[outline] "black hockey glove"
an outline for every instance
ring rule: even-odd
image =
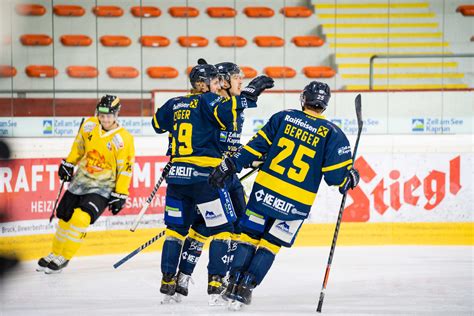
[[[209,176],[208,181],[211,186],[218,188],[223,188],[226,180],[236,172],[236,168],[234,164],[231,159],[227,158],[225,158],[220,164],[220,165],[215,168],[214,169]]]
[[[62,160],[62,161],[59,167],[58,173],[59,179],[65,182],[69,182],[73,179],[72,178],[74,171],[74,166],[73,164],[66,161],[67,160]]]
[[[342,186],[339,187],[339,191],[341,194],[345,194],[349,189],[353,189],[354,188],[358,185],[360,177],[358,170],[353,168],[349,170],[347,174],[346,179]]]
[[[268,76],[262,75],[255,78],[242,90],[241,95],[255,102],[257,101],[259,95],[266,89],[272,88],[274,85],[274,80]]]
[[[108,203],[110,211],[111,211],[113,215],[115,215],[119,213],[124,207],[128,196],[120,193],[112,192],[110,196],[110,199]]]

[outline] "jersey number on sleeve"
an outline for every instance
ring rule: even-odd
[[[282,151],[278,155],[274,157],[270,164],[270,169],[278,173],[283,175],[285,171],[285,168],[279,164],[288,157],[293,156],[292,164],[293,167],[290,167],[287,172],[287,176],[291,179],[298,182],[303,182],[310,168],[309,164],[303,161],[304,156],[307,156],[313,159],[316,153],[317,152],[303,145],[298,145],[296,149],[296,153],[293,155],[295,148],[295,143],[291,140],[287,138],[283,137],[278,140],[278,147],[282,148]],[[295,169],[294,167],[298,168],[299,170]]]

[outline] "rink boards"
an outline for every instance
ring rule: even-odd
[[[363,135],[356,165],[361,174],[360,186],[349,194],[337,245],[474,245],[472,171],[472,135],[463,135]],[[13,146],[16,158],[0,165],[0,202],[9,219],[1,224],[0,252],[12,252],[24,259],[33,259],[48,252],[55,228],[48,221],[59,187],[56,172],[60,157],[69,150],[70,139],[49,138],[45,139],[14,139]],[[129,252],[157,234],[163,225],[162,214],[165,199],[166,183],[159,191],[138,231],[131,233],[128,229],[160,175],[167,158],[155,153],[162,153],[167,141],[166,137],[136,137],[137,158],[130,196],[125,210],[117,216],[112,217],[108,211],[91,229],[79,255],[88,255]],[[337,190],[322,183],[310,216],[303,227],[296,241],[296,246],[330,246],[341,198]],[[250,194],[252,179],[243,183]],[[162,245],[159,241],[149,249],[156,250]]]

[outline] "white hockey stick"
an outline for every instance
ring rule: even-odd
[[[144,215],[156,194],[156,193],[167,175],[169,172],[172,165],[170,160],[164,168],[161,176],[150,195],[147,199],[139,214],[137,216],[135,220],[130,229],[131,232],[134,232],[138,226],[140,221]]]

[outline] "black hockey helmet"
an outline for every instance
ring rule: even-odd
[[[192,87],[196,89],[196,83],[201,81],[205,83],[209,88],[210,84],[210,81],[215,78],[217,78],[218,74],[216,67],[213,65],[207,64],[207,63],[204,59],[200,58],[198,61],[198,65],[194,66],[191,71],[189,75],[189,77]]]
[[[326,109],[331,96],[330,89],[328,85],[324,83],[316,81],[312,81],[305,87],[300,96],[301,105],[303,106],[305,105],[322,108],[324,110]]]
[[[241,70],[237,64],[230,62],[223,62],[215,65],[216,68],[219,76],[230,84],[230,80],[232,75],[237,74],[241,74]]]
[[[106,95],[102,97],[100,101],[97,105],[96,110],[97,113],[108,114],[115,114],[119,112],[121,107],[120,99],[116,96],[112,95]]]

